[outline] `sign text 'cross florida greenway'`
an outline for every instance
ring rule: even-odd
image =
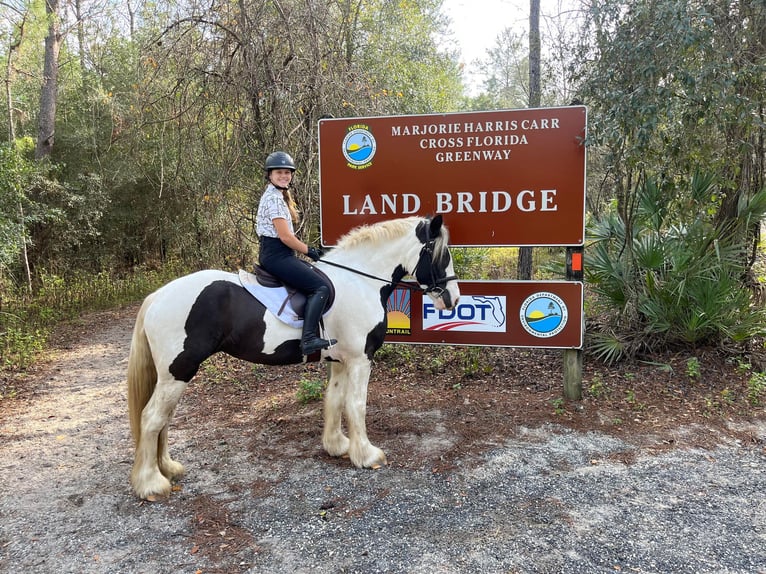
[[[319,121],[321,243],[331,245],[352,227],[405,216],[442,214],[450,230],[451,246],[555,246],[582,247],[584,240],[585,200],[585,157],[586,107],[567,107],[425,115],[330,119]],[[583,283],[570,281],[461,281],[461,300],[453,311],[437,311],[417,290],[398,288],[389,301],[387,342],[399,342],[532,347],[581,348]]]

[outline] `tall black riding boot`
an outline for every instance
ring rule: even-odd
[[[323,313],[328,295],[326,288],[321,288],[308,297],[305,305],[303,329],[301,343],[301,347],[303,355],[308,355],[327,348],[336,343],[334,339],[326,340],[317,336],[318,324]]]

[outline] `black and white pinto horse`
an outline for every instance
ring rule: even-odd
[[[295,364],[304,361],[300,348],[301,329],[286,325],[243,288],[237,274],[215,270],[205,270],[176,279],[149,295],[141,306],[134,328],[127,372],[130,425],[137,449],[130,484],[141,499],[169,495],[172,480],[183,474],[184,466],[171,458],[168,449],[168,425],[185,388],[205,359],[219,351],[250,362],[271,365]],[[323,448],[332,456],[347,456],[356,467],[376,468],[386,463],[385,453],[369,442],[365,426],[367,391],[373,355],[383,344],[387,326],[385,305],[396,284],[410,274],[439,309],[454,309],[460,294],[448,246],[449,235],[440,215],[433,218],[410,217],[359,227],[348,233],[316,264],[332,280],[336,290],[335,302],[323,318],[327,336],[338,340],[320,356],[331,365],[330,381],[325,390]],[[344,413],[348,434],[343,433],[341,420]]]

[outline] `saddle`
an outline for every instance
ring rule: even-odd
[[[239,279],[243,286],[255,297],[265,305],[279,318],[288,324],[295,326],[297,322],[302,322],[303,315],[307,298],[305,294],[284,283],[278,278],[258,265],[254,264],[252,273],[243,270],[239,270]],[[307,262],[300,261],[316,273],[329,289],[329,295],[325,308],[325,314],[331,307],[335,298],[335,289],[333,283],[325,273]]]

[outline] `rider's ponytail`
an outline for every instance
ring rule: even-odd
[[[291,193],[289,189],[283,189],[282,192],[283,198],[288,208],[292,220],[294,225],[297,225],[299,222],[299,215],[297,205],[293,198]]]

